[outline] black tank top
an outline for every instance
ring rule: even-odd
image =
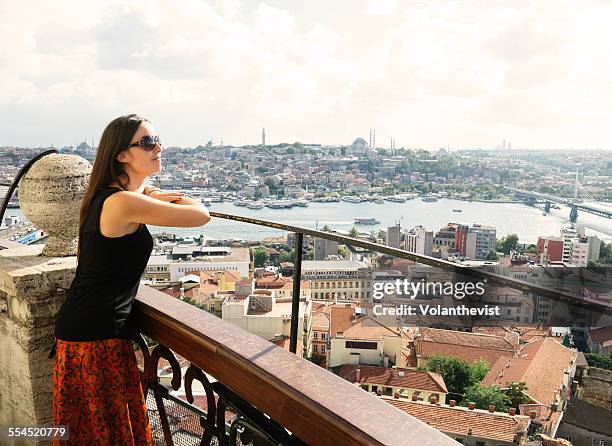
[[[79,231],[79,244],[80,254],[75,277],[67,293],[66,299],[57,316],[55,331],[56,338],[66,341],[89,341],[115,338],[130,339],[130,332],[127,323],[138,288],[141,276],[148,262],[154,241],[146,226],[142,223],[136,232],[117,238],[108,238],[101,234],[99,225],[102,206],[107,197],[121,190],[113,187],[104,187],[98,191],[94,197]]]

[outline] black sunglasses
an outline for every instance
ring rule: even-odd
[[[142,137],[139,141],[131,144],[127,147],[129,148],[138,146],[143,148],[144,150],[149,151],[153,151],[158,143],[161,148],[161,141],[158,135],[154,137],[150,135],[145,135],[147,136]]]

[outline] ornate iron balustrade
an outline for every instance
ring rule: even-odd
[[[150,354],[142,337],[137,336],[145,361],[142,386],[152,391],[157,414],[152,420],[153,427],[159,433],[158,444],[280,445],[426,445],[457,445],[455,441],[349,382],[259,337],[186,303],[145,286],[141,286],[135,303],[132,326],[160,343]],[[172,388],[177,390],[183,381],[187,399],[193,402],[192,383],[197,380],[203,385],[206,395],[206,408],[198,409],[172,397],[159,382],[156,368],[161,357],[168,360],[172,367]],[[180,422],[176,414],[183,410],[184,416],[200,423],[201,432],[179,438],[177,433]],[[183,377],[173,351],[191,362]],[[216,381],[208,380],[211,375]]]

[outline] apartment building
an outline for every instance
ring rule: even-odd
[[[372,267],[363,262],[351,260],[330,260],[328,261],[304,261],[302,264],[302,278],[309,281],[313,300],[318,300],[341,301],[366,301],[371,299],[372,293],[373,274]]]

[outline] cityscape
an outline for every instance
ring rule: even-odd
[[[612,100],[612,2],[597,0],[456,1],[338,0],[331,2],[287,2],[279,0],[72,1],[0,3],[0,201],[0,445],[49,444],[45,431],[59,430],[70,445],[345,446],[612,446],[612,141],[609,125]],[[114,194],[104,214],[115,231],[102,231],[102,208],[121,182],[115,170],[129,174],[128,191]],[[111,171],[91,171],[96,160]]]
[[[612,157],[608,151],[551,153],[515,151],[505,144],[495,150],[435,151],[373,147],[361,137],[346,147],[296,143],[265,146],[265,132],[260,145],[240,147],[204,145],[193,148],[170,147],[163,151],[164,170],[150,181],[165,190],[179,190],[201,200],[210,210],[296,224],[333,234],[538,284],[547,283],[559,290],[567,289],[568,278],[550,279],[551,271],[563,269],[609,270],[612,260],[612,191]],[[409,298],[390,288],[390,283],[457,283],[458,277],[441,269],[329,239],[304,236],[300,273],[297,354],[465,444],[540,444],[544,437],[563,445],[587,431],[592,438],[608,439],[598,427],[586,428],[585,414],[609,416],[612,393],[600,387],[608,380],[611,336],[610,326],[598,327],[599,312],[580,327],[558,301],[504,286],[489,287],[477,304],[497,309],[480,318],[460,317],[453,306],[458,298],[424,288]],[[245,224],[232,227],[230,220],[220,221],[223,237],[208,233],[208,227],[192,229],[151,228],[156,242],[141,282],[256,335],[284,349],[291,348],[287,316],[292,314],[296,236],[290,232],[255,233]],[[45,243],[46,233],[28,225],[20,211],[17,192],[0,228],[5,239],[25,244]],[[542,218],[541,232],[501,233],[495,207],[510,207],[515,219]],[[37,149],[4,148],[0,163],[0,179],[6,185]],[[435,205],[449,216],[447,223],[435,226],[436,219],[408,227],[401,208],[413,203],[422,211]],[[609,276],[605,274],[573,292],[596,296],[592,302],[610,304]],[[76,154],[93,162],[96,150],[86,143],[59,149],[62,154]],[[438,310],[411,317],[396,309],[417,305]],[[470,377],[461,381],[450,371],[458,367]],[[183,438],[197,438],[199,430],[187,429]],[[168,369],[159,368],[161,382],[168,382]],[[397,316],[390,319],[376,317],[390,310]],[[186,401],[184,389],[173,394]]]

